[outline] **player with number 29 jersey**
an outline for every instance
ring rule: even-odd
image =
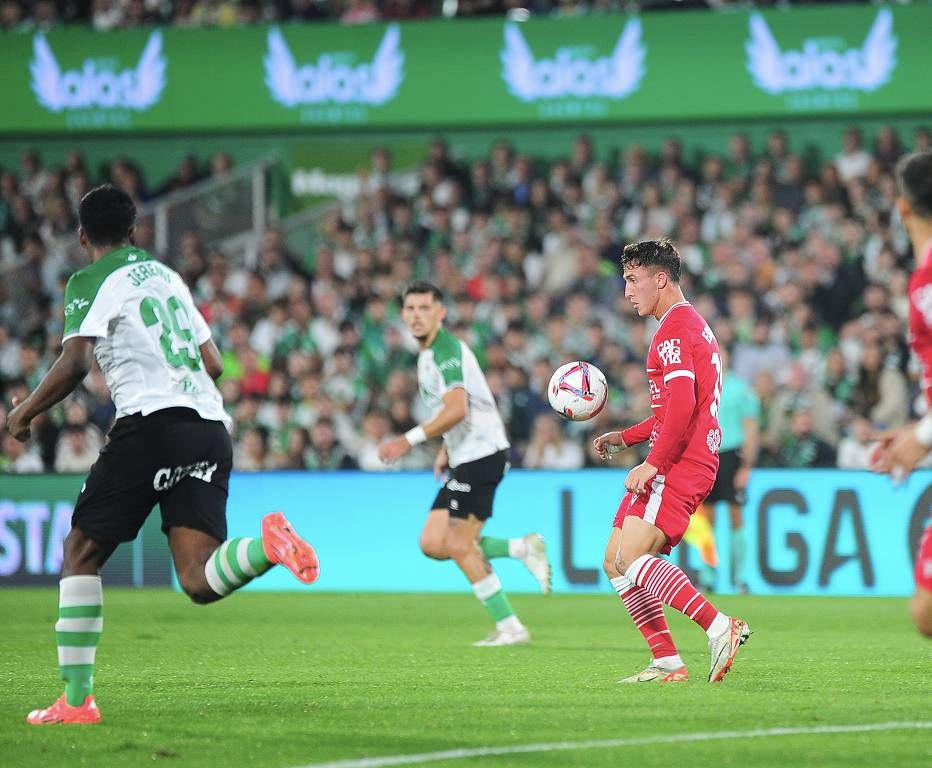
[[[173,269],[155,260],[143,250],[130,245],[115,250],[72,276],[66,287],[64,341],[76,336],[96,337],[94,353],[106,379],[119,418],[136,413],[144,416],[169,407],[189,407],[206,420],[220,421],[229,427],[232,422],[223,407],[221,395],[202,363],[199,346],[212,337],[210,330],[194,303],[188,287]]]
[[[320,571],[315,550],[297,534],[281,511],[263,516],[260,537],[227,537],[226,507],[232,460],[231,423],[214,382],[223,372],[222,360],[207,324],[194,305],[189,289],[174,271],[134,245],[135,204],[125,191],[107,184],[88,192],[79,202],[79,240],[91,263],[69,279],[64,298],[64,330],[61,354],[33,391],[8,413],[5,428],[19,441],[31,439],[31,421],[72,393],[88,375],[94,357],[103,371],[116,409],[116,421],[75,502],[70,530],[64,541],[58,622],[55,626],[60,673],[66,690],[52,705],[31,711],[25,720],[32,725],[99,723],[102,717],[94,695],[96,648],[104,625],[101,569],[120,543],[134,540],[154,507],[158,504],[180,587],[195,603],[206,604],[222,599],[278,564],[288,568],[302,583],[313,583]]]

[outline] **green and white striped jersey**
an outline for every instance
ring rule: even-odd
[[[137,413],[145,415],[171,407],[191,407],[207,420],[223,421],[229,428],[231,421],[224,409],[220,393],[204,367],[199,347],[212,336],[208,325],[194,304],[190,291],[177,273],[139,248],[125,246],[110,252],[101,259],[73,274],[65,290],[64,340],[77,336],[95,338],[95,355],[104,374],[119,417]]]
[[[430,348],[420,351],[418,359],[418,377],[421,396],[434,415],[442,409],[444,395],[453,388],[465,387],[468,400],[467,417],[443,436],[451,467],[484,458],[509,447],[503,423],[488,384],[475,356],[466,344],[441,327]]]

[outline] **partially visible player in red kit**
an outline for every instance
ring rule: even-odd
[[[660,322],[648,352],[647,369],[652,417],[626,430],[606,433],[595,439],[595,448],[604,460],[620,449],[650,440],[648,459],[628,472],[623,496],[605,554],[604,569],[654,656],[648,668],[619,682],[678,682],[688,679],[688,671],[677,651],[663,613],[664,603],[682,612],[707,631],[711,660],[708,682],[718,682],[726,675],[741,644],[750,636],[745,621],[722,614],[698,592],[681,568],[657,556],[670,553],[685,533],[691,516],[712,489],[718,468],[721,431],[717,417],[722,388],[722,362],[717,341],[708,324],[685,298],[679,283],[681,270],[680,256],[669,240],[643,242],[626,246],[620,259],[628,296],[640,317],[653,316]]]
[[[908,286],[910,347],[921,366],[921,384],[929,410],[919,421],[879,435],[881,444],[874,460],[874,468],[900,478],[907,476],[932,449],[932,151],[907,155],[897,165],[898,198],[897,207],[912,244],[916,265]],[[915,593],[910,606],[913,620],[920,634],[932,637],[932,526],[925,528],[915,563]]]

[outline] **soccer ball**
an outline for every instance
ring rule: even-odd
[[[595,366],[583,360],[564,364],[555,371],[548,385],[548,396],[551,407],[559,414],[565,418],[577,421],[583,421],[593,418],[602,410],[607,400],[608,389],[605,375]]]

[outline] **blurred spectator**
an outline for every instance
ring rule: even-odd
[[[21,443],[5,431],[2,436],[2,455],[0,455],[0,471],[15,474],[37,473],[44,471],[44,463],[38,451],[34,445]]]
[[[837,467],[844,469],[855,469],[866,470],[870,468],[872,453],[878,444],[870,439],[873,432],[872,424],[868,418],[858,417],[852,421],[846,435],[840,440],[837,459]]]
[[[905,378],[898,370],[885,367],[881,350],[877,344],[871,344],[864,351],[856,383],[851,396],[853,409],[858,415],[869,418],[872,423],[887,428],[902,426],[906,421],[909,414],[909,400]]]
[[[793,412],[790,419],[790,429],[781,439],[778,451],[778,465],[793,468],[825,468],[835,466],[835,451],[828,443],[817,436],[813,430],[813,413],[808,409],[802,408]]]
[[[585,456],[582,446],[577,442],[563,438],[556,416],[549,414],[541,414],[534,421],[534,427],[523,460],[523,466],[527,468],[548,469],[579,469],[585,464]]]
[[[387,465],[378,458],[378,447],[391,435],[391,423],[387,415],[380,411],[370,411],[363,419],[359,449],[356,453],[356,458],[359,468],[368,471],[385,471],[396,467],[392,465]]]
[[[264,427],[254,426],[246,429],[235,445],[233,464],[235,469],[242,471],[257,471],[267,468],[268,432]]]
[[[428,417],[412,373],[417,349],[398,319],[397,291],[417,275],[448,286],[449,327],[475,347],[511,436],[514,463],[579,466],[587,460],[580,425],[541,425],[551,415],[543,392],[552,371],[567,359],[592,359],[608,374],[611,396],[603,416],[607,428],[639,421],[647,407],[642,363],[654,324],[635,318],[616,270],[618,251],[627,239],[673,233],[684,257],[686,294],[701,310],[732,357],[736,373],[754,384],[762,403],[761,426],[767,463],[798,462],[786,445],[814,445],[794,431],[795,413],[808,410],[812,436],[833,447],[842,426],[861,415],[875,428],[904,422],[921,387],[904,342],[906,294],[911,258],[896,219],[891,165],[906,148],[895,125],[870,133],[848,130],[838,159],[796,144],[800,135],[774,131],[761,146],[736,133],[722,157],[670,138],[653,154],[641,145],[601,146],[589,136],[568,143],[563,157],[533,157],[512,141],[494,141],[485,155],[458,156],[443,139],[427,143],[422,164],[398,168],[386,148],[376,147],[354,191],[299,238],[272,228],[243,250],[224,253],[193,220],[174,253],[162,254],[186,279],[225,357],[221,388],[234,421],[237,469],[377,466],[366,447],[382,434],[399,434]],[[112,178],[140,198],[182,190],[203,177],[227,178],[233,157],[221,147],[211,156],[181,158],[166,179],[147,179],[134,159],[117,157],[96,172],[78,151],[51,165],[34,149],[23,152],[16,167],[0,169],[0,383],[7,400],[33,388],[59,352],[64,282],[84,262],[74,243],[75,204],[88,187]],[[31,453],[52,469],[58,447],[80,442],[66,423],[94,424],[99,437],[114,417],[103,376],[96,368],[78,393],[88,404],[77,421],[61,406],[35,425]],[[276,7],[260,6],[261,16],[313,18],[338,16],[346,6],[296,0]],[[224,3],[176,4],[175,16],[221,24]],[[147,214],[137,222],[137,242],[153,249],[155,221]],[[406,458],[404,468],[429,468],[435,447],[421,447]],[[256,8],[232,8],[237,19],[253,21]],[[909,138],[918,148],[931,140],[922,128]],[[120,2],[125,17],[140,17],[139,8]]]
[[[329,418],[321,417],[314,425],[311,430],[310,446],[305,454],[305,466],[309,469],[324,469],[331,470],[356,468],[356,463],[337,440],[333,423]]]
[[[802,411],[806,413],[810,426],[822,441],[832,444],[838,443],[838,429],[832,402],[820,383],[809,378],[803,366],[797,363],[792,365],[786,375],[786,381],[773,398],[767,416],[767,430],[764,437],[765,442],[771,446],[780,446],[788,432],[792,431],[792,420],[795,413]]]
[[[57,444],[54,468],[57,473],[86,473],[97,459],[101,446],[101,442],[89,436],[95,432],[95,428],[86,425],[74,424],[66,424],[62,430]]]
[[[346,7],[340,17],[340,21],[345,24],[361,24],[373,22],[379,20],[379,13],[373,0],[348,0]]]
[[[844,133],[842,143],[842,151],[835,157],[835,165],[842,182],[846,183],[865,176],[872,159],[870,154],[863,147],[863,138],[861,130],[856,127],[849,127]]]

